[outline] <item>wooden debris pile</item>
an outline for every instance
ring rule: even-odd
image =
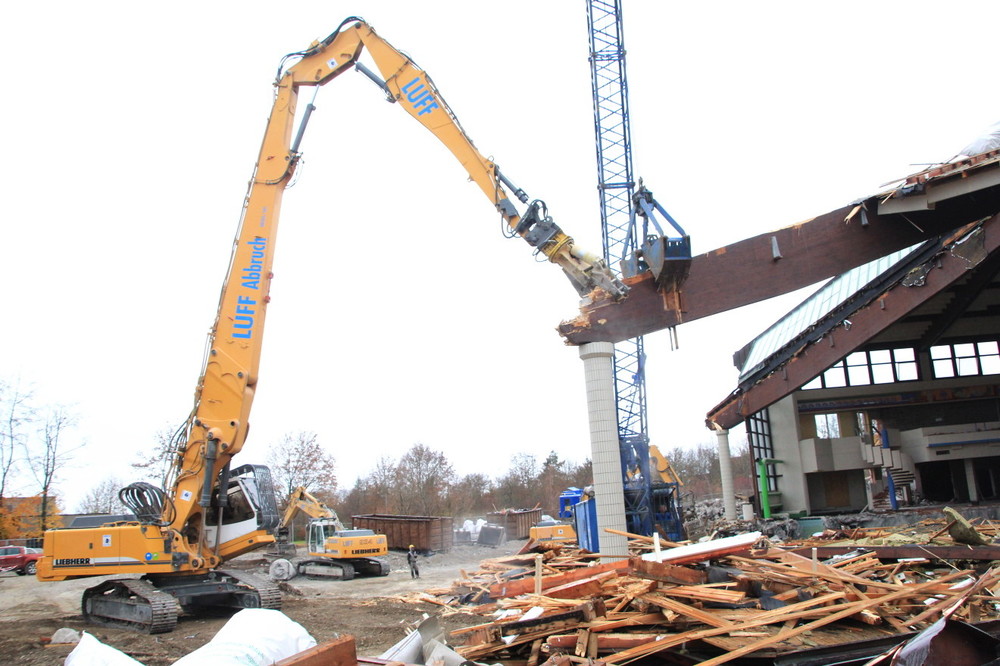
[[[466,576],[450,590],[436,590],[435,601],[445,612],[475,613],[484,617],[484,622],[450,632],[449,643],[466,659],[491,663],[515,661],[526,664],[584,662],[597,659],[607,664],[625,664],[650,656],[677,664],[722,664],[751,654],[756,658],[897,636],[900,641],[945,616],[970,623],[1000,618],[1000,569],[961,568],[927,558],[885,560],[864,549],[824,561],[760,539],[737,548],[727,539],[651,552],[650,540],[632,535],[631,558],[599,561],[593,555],[561,545],[483,562],[481,571]]]

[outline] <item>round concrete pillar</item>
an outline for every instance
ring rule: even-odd
[[[734,488],[734,483],[728,435],[729,431],[725,429],[716,431],[720,470],[725,516],[727,520],[733,521],[737,519],[737,511]]]
[[[584,363],[591,441],[596,507],[601,555],[627,556],[628,552],[627,537],[605,532],[608,527],[622,531],[626,530],[625,509],[617,417],[617,400],[614,377],[614,345],[606,342],[595,342],[579,346],[579,354]]]

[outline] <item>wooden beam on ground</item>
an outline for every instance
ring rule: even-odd
[[[590,577],[603,572],[612,571],[624,573],[629,569],[629,560],[620,560],[577,569],[558,574],[542,576],[541,580],[543,592],[549,588]],[[535,585],[533,577],[495,583],[488,588],[491,598],[495,599],[513,597],[532,592]]]
[[[345,635],[316,646],[276,662],[274,666],[357,666],[358,662],[356,650],[356,643],[354,637],[350,635]]]
[[[917,544],[900,546],[861,546],[874,552],[879,559],[883,560],[921,558],[925,558],[933,560],[963,560],[986,561],[1000,560],[1000,546],[952,546],[922,545]],[[817,546],[816,551],[819,558],[824,559],[856,551],[860,546]],[[812,547],[791,548],[789,551],[805,556],[811,555]]]
[[[618,575],[616,571],[608,571],[580,580],[574,581],[558,586],[549,588],[545,590],[545,596],[560,599],[586,599],[600,594],[604,582]]]
[[[640,646],[608,656],[605,661],[610,664],[627,663],[641,657],[687,642],[707,637],[728,633],[734,629],[743,630],[754,627],[782,623],[815,611],[816,607],[843,598],[843,593],[832,593],[773,611],[756,614],[752,619],[725,627],[690,631],[672,635],[644,646]],[[964,570],[950,573],[931,583],[910,585],[903,590],[874,599],[836,605],[837,611],[830,609],[828,614],[817,620],[776,635],[767,642],[761,641],[701,663],[705,666],[713,666],[739,657],[785,639],[853,615],[863,610],[889,602],[917,595],[934,585],[969,574]]]
[[[591,633],[590,637],[592,641],[596,641],[596,645],[599,650],[619,650],[626,649],[652,642],[661,637],[663,633],[618,633],[596,634]],[[560,634],[549,636],[546,642],[550,647],[565,649],[574,649],[578,643],[578,634]]]
[[[629,561],[631,574],[637,577],[682,585],[695,585],[705,583],[707,579],[706,573],[702,570],[679,565],[649,561],[638,558],[631,558]]]

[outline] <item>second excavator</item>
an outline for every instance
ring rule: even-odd
[[[297,575],[351,580],[355,575],[384,576],[390,574],[389,562],[384,557],[388,554],[387,537],[368,529],[347,529],[333,509],[300,486],[293,491],[278,529],[277,544],[283,547],[281,552],[292,554],[291,558],[282,558],[272,561],[269,570],[270,576],[277,580],[289,580]],[[287,537],[294,517],[301,512],[310,517],[307,527],[306,554],[303,558],[295,556],[294,541]]]

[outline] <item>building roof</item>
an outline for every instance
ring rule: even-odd
[[[988,320],[1000,306],[1000,284],[997,280],[1000,259],[1000,149],[937,166],[899,180],[891,188],[855,203],[854,212],[899,216],[915,225],[925,218],[960,215],[964,225],[949,232],[893,252],[834,277],[733,356],[741,375],[736,389],[707,415],[709,427],[729,428],[795,390],[860,346],[888,345],[904,340],[923,348],[943,339],[973,334],[968,325],[960,325],[964,315],[974,314],[980,330],[985,323],[1000,331],[1000,320]]]

